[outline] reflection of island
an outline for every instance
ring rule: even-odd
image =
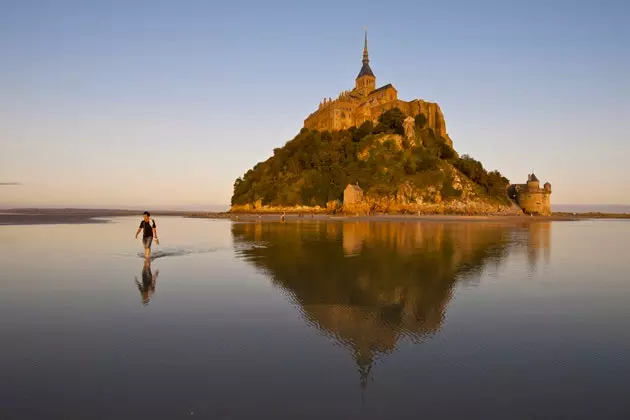
[[[240,223],[232,225],[232,233],[240,256],[269,274],[275,284],[291,294],[306,319],[313,325],[351,351],[360,371],[363,386],[375,357],[392,352],[402,337],[419,340],[438,332],[442,325],[455,282],[479,272],[488,263],[498,264],[507,254],[509,246],[514,239],[510,233],[514,226],[485,223],[348,222],[314,222],[290,224],[268,223]],[[527,228],[516,228],[528,237]]]
[[[156,282],[159,272],[160,271],[156,270],[155,274],[152,273],[150,263],[150,259],[144,259],[144,262],[142,272],[142,284],[138,280],[136,276],[135,282],[140,292],[143,305],[148,305],[149,302],[152,296],[155,291]]]
[[[551,225],[551,222],[540,222],[536,223],[533,223],[528,226],[528,231],[527,250],[528,260],[532,268],[536,266],[540,257],[540,251],[542,250],[545,263],[548,264],[550,260]]]

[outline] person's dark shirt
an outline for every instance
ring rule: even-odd
[[[147,222],[144,220],[141,221],[139,228],[144,230],[143,231],[143,238],[153,237],[153,228],[157,228],[156,227],[155,221],[151,219],[151,222]]]

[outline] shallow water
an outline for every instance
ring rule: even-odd
[[[480,222],[354,222],[250,223],[169,217],[157,218],[161,245],[152,247],[154,259],[145,265],[140,241],[132,239],[140,219],[122,217],[105,224],[0,226],[0,419],[84,418],[95,419],[150,418],[160,419],[197,418],[379,419],[404,417],[528,419],[533,418],[630,418],[630,288],[628,246],[630,222],[617,220],[511,224]]]

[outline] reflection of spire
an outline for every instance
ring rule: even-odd
[[[374,361],[395,351],[402,336],[417,343],[437,333],[441,329],[454,284],[460,279],[469,279],[472,272],[480,270],[491,261],[495,263],[505,255],[511,238],[502,225],[433,223],[420,226],[414,223],[378,222],[360,222],[350,223],[322,222],[318,224],[299,224],[289,230],[279,224],[264,224],[264,229],[257,232],[256,224],[233,224],[232,229],[235,244],[266,243],[265,247],[251,246],[239,248],[239,256],[269,275],[273,284],[288,294],[308,324],[316,328],[333,341],[347,349],[356,364],[362,392],[367,387]]]
[[[373,361],[372,355],[369,351],[365,354],[358,349],[355,353],[355,358],[357,366],[360,376],[360,385],[362,390],[366,389],[372,367]]]

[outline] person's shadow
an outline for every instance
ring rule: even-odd
[[[149,302],[151,298],[155,291],[156,281],[160,270],[156,270],[155,274],[152,273],[150,264],[151,264],[150,259],[145,259],[142,270],[142,283],[139,282],[137,277],[135,277],[135,282],[141,294],[142,304],[146,306]]]

